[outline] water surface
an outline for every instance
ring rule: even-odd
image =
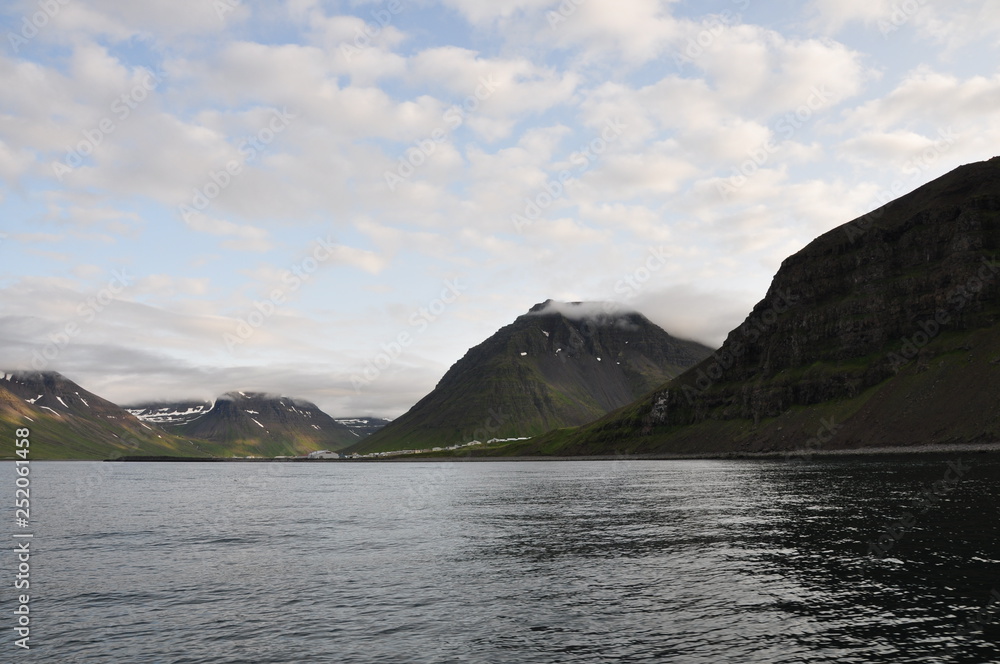
[[[991,589],[1000,588],[1000,459],[990,454],[821,460],[798,465],[776,461],[499,462],[495,463],[160,464],[32,463],[32,650],[15,652],[12,635],[4,646],[17,662],[237,663],[354,662],[512,662],[1000,662],[1000,606],[991,603]],[[969,470],[942,498],[922,507],[913,504],[959,457]],[[882,553],[869,547],[909,512],[914,517]],[[3,485],[13,490],[13,464],[3,464]],[[13,607],[13,591],[5,580],[2,606]],[[7,555],[2,574],[13,579],[14,558]]]

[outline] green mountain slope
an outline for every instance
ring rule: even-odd
[[[711,353],[710,349],[698,343],[675,339],[637,312],[604,311],[600,305],[582,303],[562,304],[548,301],[535,307],[470,351],[447,372],[434,390],[403,416],[347,451],[364,453],[400,449],[420,449],[472,441],[537,435],[552,429],[589,422],[651,390]]]
[[[165,429],[186,436],[210,441],[223,448],[231,455],[248,456],[287,456],[302,455],[323,449],[337,451],[358,441],[359,436],[309,402],[293,398],[255,393],[232,392],[219,397],[212,408],[205,413],[178,426],[164,425]]]
[[[204,441],[194,441],[167,432],[154,425],[146,424],[116,405],[90,392],[55,372],[0,372],[0,436],[4,440],[1,457],[13,459],[15,430],[27,427],[30,431],[30,459],[101,459],[133,455],[206,456],[220,453],[220,449]]]
[[[826,233],[783,262],[766,295],[717,353],[640,401],[577,430],[564,430],[502,450],[504,454],[686,453],[832,449],[895,445],[1000,441],[1000,162],[998,158],[964,166],[865,216]]]

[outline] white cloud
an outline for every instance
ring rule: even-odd
[[[740,104],[741,112],[765,116],[806,107],[815,113],[828,109],[843,100],[858,94],[867,78],[872,75],[862,64],[860,54],[839,43],[826,39],[793,39],[757,26],[739,25],[724,27],[717,38],[695,62],[707,75],[718,95],[729,104]]]
[[[62,3],[52,19],[54,30],[47,33],[75,39],[105,37],[120,41],[132,38],[175,40],[197,35],[222,32],[232,23],[249,16],[249,10],[238,3],[208,3],[201,0],[149,0],[138,4],[127,0],[90,0],[86,3],[78,2]],[[36,3],[24,0],[21,5],[29,15],[39,10]]]
[[[680,283],[664,289],[648,289],[641,292],[629,304],[643,313],[652,321],[675,337],[698,341],[713,348],[719,348],[729,332],[739,325],[762,294],[736,291],[718,291],[708,290],[695,284]]]
[[[941,128],[952,126],[963,129],[971,123],[990,121],[995,117],[995,110],[1000,104],[1000,75],[987,76],[974,76],[963,79],[955,75],[938,72],[925,65],[908,73],[895,88],[883,97],[870,100],[852,110],[847,116],[847,126],[852,129],[885,129],[896,126],[921,122]]]
[[[227,220],[213,218],[199,213],[187,215],[185,222],[188,227],[198,232],[228,238],[221,244],[224,248],[241,251],[266,252],[274,247],[269,238],[269,233],[264,229],[243,225],[236,224]]]
[[[545,111],[570,99],[579,83],[579,77],[571,72],[557,72],[551,69],[538,67],[525,59],[508,59],[482,58],[475,51],[454,47],[440,47],[423,51],[413,57],[409,65],[410,74],[417,80],[433,85],[440,85],[449,91],[453,100],[471,119],[471,127],[482,116],[511,122],[520,114]]]
[[[598,2],[562,3],[571,6],[576,5],[575,11],[561,9],[554,3],[546,15],[547,26],[538,32],[537,40],[553,41],[558,46],[580,48],[590,62],[607,58],[620,59],[632,66],[648,62],[662,55],[679,33],[678,22],[670,15],[669,7],[674,1],[652,0],[632,0],[628,2],[608,3]]]
[[[812,26],[834,35],[853,23],[859,23],[876,32],[884,39],[902,42],[906,31],[910,31],[929,41],[944,45],[949,55],[959,49],[985,41],[995,46],[1000,27],[1000,5],[990,0],[954,0],[945,4],[918,0],[907,2],[895,0],[814,0],[813,9],[818,14]]]
[[[836,33],[845,26],[853,22],[860,22],[867,25],[872,25],[891,16],[893,0],[814,0],[813,5],[814,11],[818,12],[819,16],[814,22],[814,27],[826,30],[831,33]]]
[[[519,13],[536,12],[552,4],[552,0],[498,0],[487,3],[480,0],[444,0],[445,5],[453,8],[462,14],[471,24],[484,26],[503,19],[508,19]]]
[[[605,200],[610,196],[623,199],[646,195],[667,195],[676,193],[684,182],[698,173],[698,169],[686,160],[673,156],[673,145],[669,142],[662,144],[654,144],[646,151],[628,154],[613,154],[601,159],[594,168],[583,176],[583,181],[597,190],[597,195]]]
[[[882,0],[815,3],[778,10],[758,4],[721,3],[730,12],[699,16],[696,4],[647,0],[612,3],[545,0],[455,1],[409,5],[374,31],[377,2],[243,3],[220,18],[211,2],[92,0],[67,3],[50,25],[19,52],[0,54],[0,128],[0,210],[3,226],[0,297],[10,358],[59,328],[113,267],[124,264],[138,274],[135,289],[120,298],[59,361],[117,394],[147,370],[149,393],[177,394],[199,382],[219,391],[252,387],[302,396],[340,412],[398,413],[430,389],[451,362],[529,306],[547,298],[601,300],[654,249],[668,258],[632,303],[674,334],[718,341],[761,296],[780,261],[819,234],[876,206],[881,191],[913,188],[957,164],[993,156],[1000,141],[1000,84],[996,64],[999,9],[991,2],[926,3],[883,41],[877,23],[893,3]],[[469,291],[373,389],[358,396],[350,386],[350,374],[455,272],[469,276]],[[246,344],[231,354],[221,341],[294,264],[290,249],[315,237],[336,237],[330,263],[280,307]],[[61,179],[52,171],[107,117],[115,126]],[[164,75],[124,119],[111,106],[151,72]],[[244,141],[257,138],[286,107],[294,117],[249,158]],[[192,204],[210,183],[220,187],[208,205],[184,224],[178,206]],[[940,131],[954,131],[955,143],[930,163],[915,163],[939,141]],[[510,219],[542,201],[535,223],[519,232]],[[403,163],[414,167],[393,190],[385,178]],[[240,170],[223,186],[215,182],[231,162]],[[24,0],[14,11],[35,11],[35,0]],[[371,43],[354,43],[367,26]],[[610,122],[623,130],[604,140]]]
[[[372,274],[377,274],[383,270],[387,264],[386,259],[380,255],[371,251],[342,245],[336,245],[331,251],[333,262],[350,265]]]

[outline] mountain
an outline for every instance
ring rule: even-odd
[[[360,418],[333,418],[339,423],[343,425],[356,436],[358,440],[366,438],[389,424],[391,420],[381,418],[369,417],[362,417]]]
[[[536,306],[471,350],[448,370],[434,390],[398,419],[348,451],[361,453],[399,449],[420,449],[472,441],[537,435],[554,428],[581,425],[632,401],[709,355],[712,350],[695,342],[675,339],[637,312],[616,310],[615,305],[587,303],[560,303],[549,300]]]
[[[125,409],[130,413],[145,422],[161,425],[179,425],[188,423],[212,410],[213,403],[205,401],[185,401],[183,402],[149,402],[126,406]]]
[[[185,422],[175,425],[164,425],[167,430],[186,436],[208,440],[222,446],[232,455],[245,456],[293,456],[324,449],[336,451],[356,442],[359,436],[308,401],[261,393],[230,392],[219,397],[210,409],[190,419],[186,413],[198,404],[188,403],[164,407],[178,419],[183,409]],[[156,417],[160,410],[154,407],[152,416]],[[147,409],[145,417],[151,417]]]
[[[123,408],[86,390],[56,372],[0,372],[0,434],[7,440],[14,440],[16,428],[28,427],[31,432],[30,459],[102,459],[123,456],[165,456],[210,457],[299,455],[323,449],[338,450],[361,439],[367,430],[378,427],[381,421],[374,418],[358,418],[351,427],[336,421],[309,402],[266,394],[236,392],[223,395],[214,403],[195,401],[171,403],[146,403]],[[9,446],[3,456],[12,459],[14,448]]]
[[[189,423],[208,413],[213,407],[213,403],[205,401],[183,401],[179,402],[149,402],[126,406],[126,410],[144,422],[162,425],[181,425]],[[341,425],[354,436],[353,443],[363,439],[387,425],[391,420],[372,417],[358,417],[354,418],[333,418],[335,422]]]
[[[201,441],[191,441],[165,431],[156,426],[145,423],[115,404],[88,391],[58,373],[52,372],[0,372],[0,434],[6,442],[14,440],[16,428],[30,428],[29,459],[102,459],[116,456],[131,455],[207,456],[217,451]],[[3,457],[13,458],[14,446],[5,444]]]
[[[1000,237],[1000,157],[962,167],[862,217],[826,233],[783,262],[766,295],[716,353],[644,399],[577,430],[562,430],[504,450],[507,454],[678,453],[790,451],[807,454],[814,450],[1000,441]]]

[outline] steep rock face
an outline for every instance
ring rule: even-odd
[[[324,449],[335,451],[355,442],[359,439],[346,427],[308,401],[258,393],[230,392],[218,398],[210,410],[202,415],[171,429],[187,435],[223,444],[235,454],[263,456],[296,455]]]
[[[708,355],[710,349],[698,343],[675,339],[637,312],[624,312],[591,303],[556,303],[551,300],[538,305],[471,350],[446,373],[435,389],[403,416],[350,450],[360,452],[421,448],[495,438],[529,436],[555,428],[583,424],[632,401]]]
[[[923,334],[972,329],[999,323],[1000,261],[1000,159],[963,167],[874,212],[826,234],[783,262],[764,300],[756,306],[744,325],[731,333],[718,353],[679,380],[667,402],[671,416],[653,419],[656,424],[691,423],[710,417],[755,419],[777,416],[793,405],[807,405],[854,395],[892,376],[905,359],[902,340]]]
[[[783,262],[766,295],[718,351],[647,399],[552,445],[594,451],[627,444],[632,449],[697,451],[698,445],[684,428],[693,426],[712,433],[701,445],[718,450],[794,447],[816,433],[807,426],[795,423],[795,436],[788,433],[795,409],[812,408],[819,414],[841,404],[840,418],[864,412],[869,426],[881,421],[898,421],[898,412],[880,411],[867,401],[876,395],[899,408],[908,394],[963,410],[962,420],[982,423],[950,438],[941,418],[912,413],[933,430],[923,440],[964,440],[996,436],[990,408],[984,415],[978,390],[991,388],[996,377],[990,350],[1000,329],[1000,158],[962,167],[869,214],[825,234]],[[949,360],[959,351],[990,366],[962,369],[980,384],[962,380]],[[849,446],[850,439],[876,444],[861,430],[838,438],[837,446]],[[965,400],[947,399],[939,387],[946,383],[967,393]],[[925,385],[931,369],[944,372]]]
[[[15,428],[28,427],[31,431],[31,458],[66,459],[96,459],[135,454],[205,456],[209,453],[196,443],[170,434],[155,425],[146,424],[115,404],[88,391],[56,372],[0,372],[0,435],[12,441]]]

